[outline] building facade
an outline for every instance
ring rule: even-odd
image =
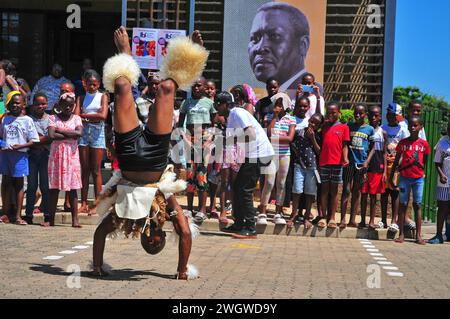
[[[212,79],[221,87],[223,64],[224,0],[97,0],[76,2],[81,8],[81,29],[69,29],[66,24],[69,15],[66,11],[68,5],[75,1],[2,0],[0,7],[1,24],[0,58],[9,58],[18,64],[19,74],[33,84],[38,78],[47,73],[53,62],[60,62],[65,69],[65,74],[70,78],[79,77],[83,58],[91,58],[97,70],[101,70],[104,60],[115,52],[111,37],[112,30],[125,21],[130,32],[133,27],[143,27],[191,30],[198,29],[202,31],[207,49],[211,52],[204,77]],[[360,103],[371,105],[385,105],[390,101],[392,94],[395,11],[395,0],[327,0],[324,78],[325,100],[336,101],[348,106]],[[375,13],[379,15],[374,24],[370,21]]]

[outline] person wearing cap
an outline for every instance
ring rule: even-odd
[[[278,93],[272,97],[272,107],[273,111],[266,116],[265,121],[267,124],[267,134],[272,144],[275,154],[275,159],[272,163],[267,174],[262,192],[260,205],[258,208],[259,213],[258,218],[258,224],[267,224],[266,208],[269,201],[272,190],[276,182],[276,214],[273,219],[274,223],[282,225],[286,224],[283,214],[282,208],[285,195],[285,189],[287,176],[289,171],[291,154],[290,149],[290,144],[294,139],[296,124],[296,119],[292,116],[286,114],[292,104],[288,95],[284,93]]]
[[[234,238],[243,239],[254,239],[257,237],[256,228],[256,213],[253,204],[253,193],[256,188],[256,184],[260,174],[261,168],[269,166],[274,156],[274,151],[267,135],[254,116],[241,107],[235,107],[231,94],[227,92],[222,92],[217,95],[216,108],[220,116],[224,116],[227,121],[226,142],[226,146],[236,143],[236,138],[239,146],[245,150],[245,159],[241,166],[239,171],[233,184],[233,215],[235,219],[234,224],[221,231],[232,233]]]
[[[399,208],[399,188],[391,184],[389,177],[392,171],[393,166],[396,154],[396,147],[400,141],[409,137],[409,131],[399,124],[402,119],[402,109],[401,105],[394,103],[390,103],[387,108],[387,116],[386,114],[387,124],[382,125],[381,127],[387,138],[386,145],[386,160],[387,164],[386,173],[386,183],[385,192],[381,197],[381,201],[382,221],[386,226],[387,222],[387,213],[389,197],[391,198],[391,202],[392,216],[391,223],[389,230],[394,233],[398,232],[399,229],[397,224],[397,220]],[[397,185],[398,174],[396,174],[394,180]]]

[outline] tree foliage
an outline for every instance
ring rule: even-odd
[[[450,114],[450,104],[444,98],[431,95],[425,93],[421,91],[418,87],[412,86],[406,87],[396,87],[394,90],[394,102],[399,104],[406,110],[410,102],[414,100],[421,102],[424,107],[424,112],[438,110],[443,113],[443,119],[441,122],[441,128],[444,132],[447,126],[447,122],[449,118]]]

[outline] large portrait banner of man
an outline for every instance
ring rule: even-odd
[[[223,64],[223,88],[228,89],[237,84],[247,83],[254,88],[259,98],[266,95],[265,89],[267,80],[275,79],[279,82],[280,90],[288,93],[291,97],[295,97],[295,91],[305,72],[314,74],[317,82],[323,83],[327,0],[294,0],[276,1],[254,0],[225,0]]]

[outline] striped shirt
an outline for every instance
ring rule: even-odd
[[[283,142],[279,143],[277,137],[287,137],[289,134],[289,129],[291,125],[296,125],[295,117],[288,115],[286,115],[277,122],[275,124],[272,130],[271,134],[272,140],[271,138],[272,145],[276,155],[283,156],[289,156],[291,155],[289,142]],[[273,113],[266,114],[265,120],[268,124],[273,120]]]

